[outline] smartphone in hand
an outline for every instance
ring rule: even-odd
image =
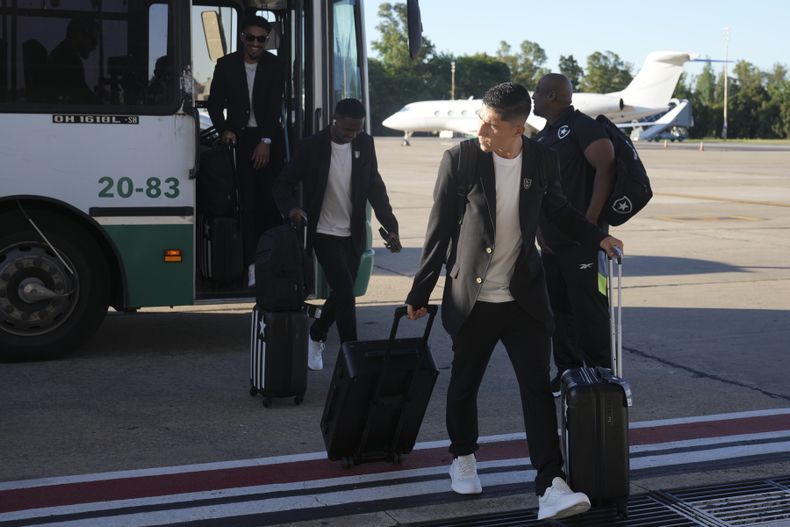
[[[383,239],[385,243],[385,247],[392,252],[396,252],[401,251],[402,247],[400,243],[397,239],[391,239],[390,234],[384,227],[380,227],[379,232]]]

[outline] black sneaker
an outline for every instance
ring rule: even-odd
[[[556,376],[550,381],[550,386],[552,393],[555,398],[559,397],[561,393],[561,375],[562,375],[559,371]]]

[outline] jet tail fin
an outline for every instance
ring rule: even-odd
[[[608,95],[622,98],[624,105],[642,107],[657,107],[666,106],[672,96],[683,70],[683,64],[694,57],[688,53],[667,51],[655,51],[648,55],[641,69],[628,86],[622,91],[609,94]]]

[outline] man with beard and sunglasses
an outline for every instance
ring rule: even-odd
[[[241,49],[217,60],[206,107],[223,143],[236,145],[237,172],[243,224],[244,256],[245,265],[253,264],[258,237],[266,230],[283,222],[272,196],[272,184],[283,166],[283,144],[280,118],[284,83],[283,66],[276,56],[265,50],[273,26],[263,17],[254,16],[244,19],[240,36]]]

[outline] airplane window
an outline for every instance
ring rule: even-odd
[[[434,112],[434,116],[439,116],[440,114],[440,113],[438,110]]]
[[[453,115],[453,111],[451,110],[450,109],[447,113],[448,116],[452,116]]]
[[[466,110],[462,110],[461,113],[462,116],[466,116],[467,115],[467,111]]]
[[[409,110],[410,108],[407,106],[402,108],[398,111],[400,112],[404,112]]]

